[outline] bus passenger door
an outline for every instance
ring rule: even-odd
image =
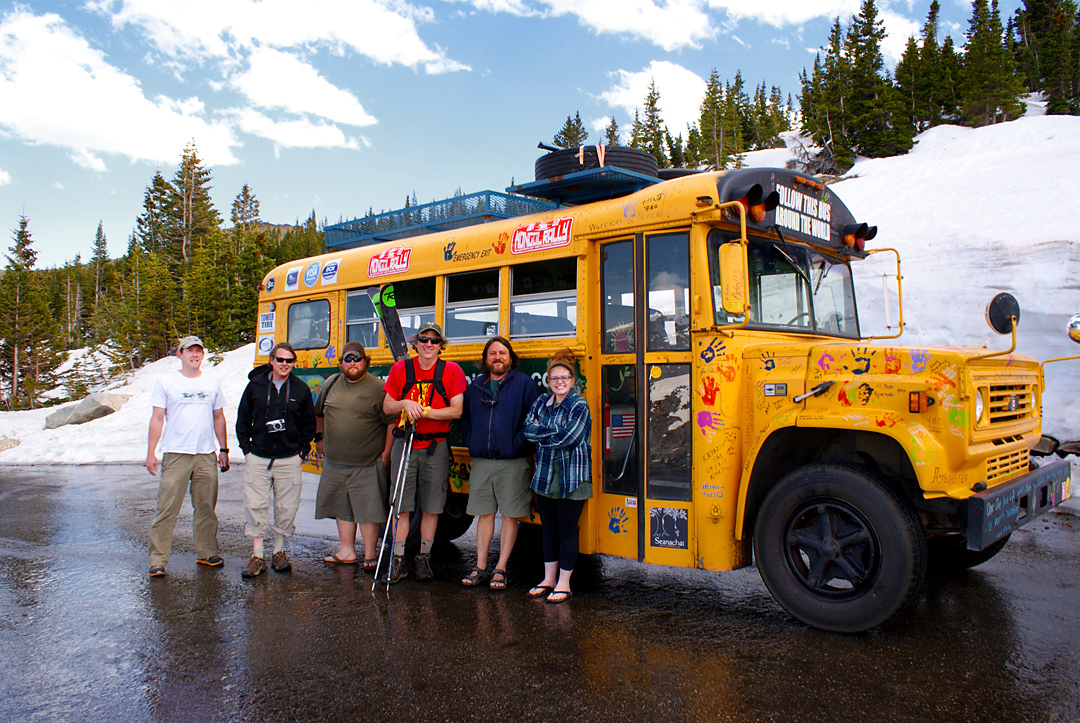
[[[660,564],[693,566],[696,547],[691,483],[689,248],[687,232],[665,232],[610,242],[601,246],[602,304],[601,377],[603,466],[598,513],[598,551]]]

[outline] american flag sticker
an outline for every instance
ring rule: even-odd
[[[612,413],[610,417],[611,421],[611,432],[612,438],[618,439],[631,437],[634,431],[635,417],[635,413],[617,414]]]

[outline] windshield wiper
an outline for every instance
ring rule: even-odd
[[[832,264],[829,264],[827,267],[824,258],[821,263],[822,263],[822,272],[814,288],[813,295],[816,296],[823,280],[827,275],[832,268]]]
[[[778,226],[773,226],[772,229],[776,232],[784,246],[784,249],[774,243],[773,245],[777,252],[781,254],[790,263],[793,268],[803,279],[807,283],[808,287],[812,287],[813,283],[807,273],[800,267],[787,250],[787,242]]]

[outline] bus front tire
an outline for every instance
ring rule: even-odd
[[[975,551],[966,549],[966,539],[961,535],[931,538],[929,542],[929,569],[932,574],[956,574],[985,563],[998,554],[1008,542],[1011,535],[1007,535],[984,549]]]
[[[780,480],[763,501],[754,530],[754,556],[759,573],[773,597],[788,612],[806,624],[828,631],[848,633],[865,631],[884,622],[915,598],[926,574],[928,554],[924,529],[914,509],[867,469],[835,464],[810,464],[795,470]]]

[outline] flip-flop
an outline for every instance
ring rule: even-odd
[[[378,563],[378,558],[373,558],[371,559],[365,559],[363,562],[363,566],[362,568],[364,572],[373,572],[377,569]]]
[[[532,598],[538,598],[545,597],[553,591],[554,587],[543,585],[536,585],[528,591],[528,596]]]
[[[356,558],[349,560],[340,558],[335,554],[329,556],[325,556],[323,559],[325,563],[336,565],[356,565],[360,563],[360,560]]]
[[[572,593],[569,591],[556,591],[554,590],[547,596],[546,603],[551,604],[561,604],[567,601],[571,597]],[[563,595],[559,598],[555,598],[556,595]]]

